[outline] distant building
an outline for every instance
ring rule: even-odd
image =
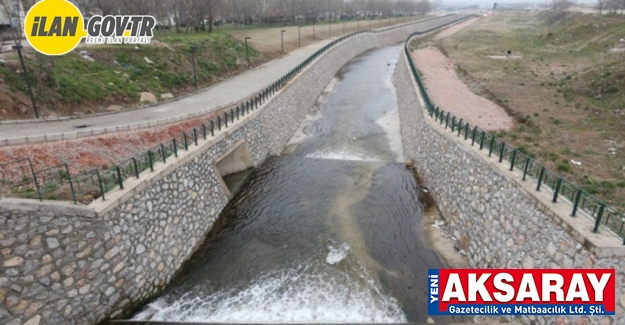
[[[0,31],[2,31],[10,28],[14,28],[21,31],[24,21],[25,15],[21,1],[17,0],[6,0],[0,4]],[[4,5],[5,3],[10,4],[8,9]]]

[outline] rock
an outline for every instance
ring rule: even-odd
[[[136,249],[136,254],[138,255],[143,254],[146,250],[145,246],[143,244],[139,244]]]
[[[79,293],[82,295],[84,295],[88,293],[90,288],[90,285],[88,284],[86,285],[82,286],[84,287],[79,288]]]
[[[162,99],[173,99],[176,97],[173,94],[169,93],[163,93],[165,94],[161,94],[160,97]]]
[[[145,62],[149,64],[153,64],[154,62],[149,59],[150,58],[144,57]]]
[[[405,162],[405,166],[408,167],[413,167],[415,163],[413,160],[409,160]]]
[[[157,99],[156,99],[155,95],[149,92],[143,92],[141,93],[140,94],[140,102],[143,103],[147,103],[152,104],[157,103]]]
[[[26,325],[39,325],[41,318],[41,316],[39,315],[37,315],[33,317],[23,324]]]
[[[46,241],[47,244],[50,249],[54,249],[59,247],[60,245],[57,239],[52,237],[53,238],[47,238]]]

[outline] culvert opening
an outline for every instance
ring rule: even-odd
[[[216,160],[215,166],[218,174],[222,189],[227,196],[232,197],[243,185],[251,175],[253,171],[253,162],[247,146],[244,142],[238,142],[229,149],[226,153]]]

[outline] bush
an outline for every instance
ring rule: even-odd
[[[557,170],[561,172],[571,173],[573,170],[573,166],[567,161],[569,160],[564,160],[557,166]]]

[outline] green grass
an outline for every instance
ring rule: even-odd
[[[197,33],[181,34],[169,33],[156,35],[155,39],[167,43],[169,47],[149,45],[135,47],[134,45],[105,45],[82,48],[63,56],[52,58],[54,65],[52,74],[41,93],[36,93],[38,100],[48,103],[58,101],[73,103],[98,102],[110,98],[128,98],[138,102],[140,92],[148,91],[157,95],[193,85],[193,76],[191,46],[197,46],[196,65],[199,83],[205,85],[216,81],[227,73],[239,69],[245,61],[245,46],[227,34],[221,33]],[[26,93],[27,89],[22,76],[6,65],[0,65],[0,77],[12,90]],[[26,60],[31,84],[36,89],[40,63],[38,55],[32,55]],[[86,60],[79,55],[79,50],[87,50],[95,62]],[[250,59],[255,61],[259,56],[258,52],[250,47]],[[50,58],[45,57],[43,63],[44,67]],[[152,64],[148,63],[144,58],[151,60]]]

